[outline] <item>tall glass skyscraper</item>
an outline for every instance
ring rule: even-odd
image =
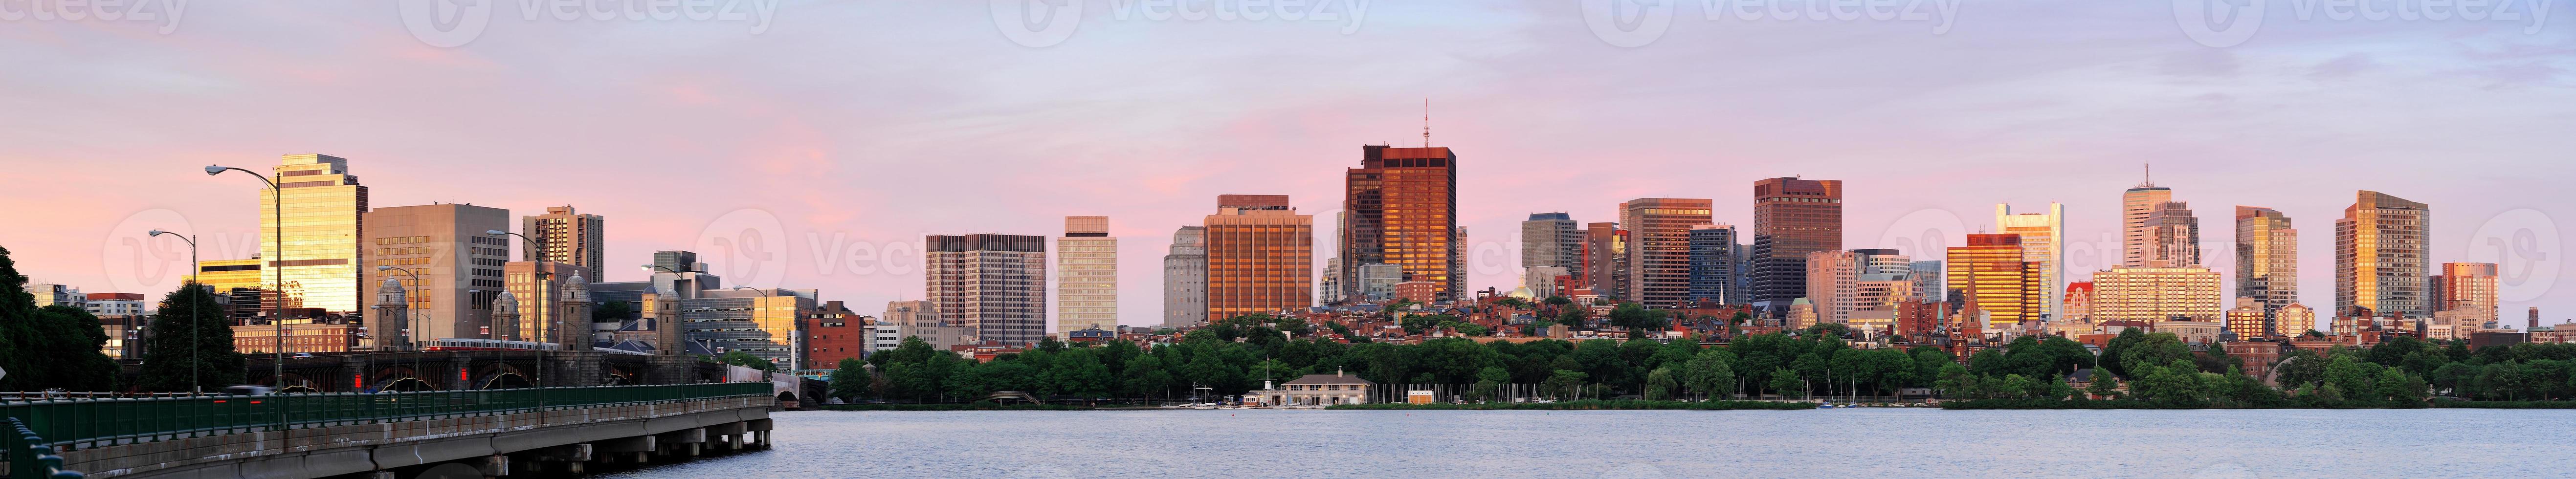
[[[1056,330],[1058,334],[1087,329],[1116,330],[1118,325],[1117,298],[1117,239],[1108,235],[1108,218],[1104,216],[1070,216],[1065,218],[1065,235],[1057,241],[1057,318]]]
[[[1338,283],[1341,297],[1359,293],[1358,271],[1367,264],[1391,264],[1401,266],[1407,281],[1433,282],[1437,301],[1452,301],[1465,289],[1464,255],[1458,251],[1463,233],[1458,224],[1456,155],[1447,147],[1400,148],[1383,145],[1365,145],[1361,168],[1346,169],[1343,227],[1339,234]]]
[[[275,208],[270,192],[258,191],[262,228],[259,244],[267,266],[274,267],[284,308],[305,310],[296,314],[360,317],[372,303],[368,255],[363,218],[368,209],[368,191],[348,169],[347,159],[317,154],[285,155],[269,177],[278,184],[282,208]],[[266,240],[282,234],[279,243]]]
[[[1621,223],[1630,230],[1629,259],[1626,263],[1629,273],[1625,299],[1639,301],[1650,307],[1670,308],[1679,306],[1690,296],[1691,228],[1711,223],[1713,199],[1639,198],[1621,204]]]
[[[2358,191],[2354,203],[2336,225],[2336,316],[2380,316],[2397,313],[2420,317],[2429,316],[2433,305],[2427,282],[2433,266],[2430,260],[2430,214],[2428,205],[2373,191]]]
[[[2057,291],[2063,288],[2063,273],[2065,266],[2061,257],[2064,249],[2063,205],[2051,201],[2045,213],[2014,213],[2009,204],[1997,204],[1996,222],[1999,233],[2020,235],[2026,262],[2039,263],[2040,283],[2044,291]],[[2062,297],[2056,294],[2043,294],[2040,313],[2054,319],[2064,319]]]
[[[1743,304],[1744,293],[1737,285],[1737,249],[1737,232],[1731,225],[1721,224],[1696,225],[1690,232],[1689,281],[1689,299],[1693,301],[1713,300],[1728,304]]]
[[[2297,231],[2293,227],[2292,220],[2279,211],[2263,207],[2237,206],[2236,211],[2236,298],[2253,300],[2263,311],[2266,322],[2273,321],[2279,308],[2296,302],[2299,291],[2297,260]]]
[[[1754,243],[1752,257],[1753,301],[1775,311],[1784,311],[1791,300],[1806,296],[1806,259],[1809,252],[1842,250],[1842,182],[1838,180],[1808,180],[1792,177],[1761,179],[1754,184]]]

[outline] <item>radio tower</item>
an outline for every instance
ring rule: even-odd
[[[1427,97],[1424,102],[1424,106],[1425,112],[1423,134],[1424,141],[1423,145],[1426,149],[1431,146],[1430,117],[1430,106]]]

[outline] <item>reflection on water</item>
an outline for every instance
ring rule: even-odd
[[[2559,477],[2576,465],[2576,411],[2542,410],[1997,411],[1941,411],[1920,408],[1780,411],[1321,411],[1307,410],[900,412],[776,412],[775,449],[602,476],[621,478],[697,478],[759,473],[777,477],[1223,477],[1566,477],[1570,478],[2044,476],[2109,477]]]

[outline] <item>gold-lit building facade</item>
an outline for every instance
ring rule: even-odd
[[[2038,264],[2026,261],[2019,235],[2009,234],[1970,234],[1966,246],[1948,247],[1946,261],[1946,281],[1950,289],[1959,291],[1965,304],[1987,313],[1993,328],[2011,328],[2025,321],[2038,321],[2045,296],[2055,293],[2042,287]],[[1976,318],[1972,311],[1962,312],[1962,318]]]
[[[1306,308],[1313,305],[1313,216],[1297,214],[1286,195],[1220,195],[1218,213],[1204,217],[1204,235],[1208,259],[1207,318],[1211,322],[1242,315]]]
[[[2236,209],[2236,296],[2241,299],[2252,299],[2268,318],[2281,307],[2297,302],[2299,292],[2297,260],[2297,233],[2290,218],[2275,209],[2239,205]]]
[[[762,289],[758,290],[710,290],[701,292],[699,297],[678,301],[685,340],[706,345],[720,352],[743,352],[768,361],[783,371],[796,369],[802,354],[799,350],[805,330],[805,320],[821,314],[817,290]]]
[[[2207,268],[2131,268],[2121,267],[2094,273],[2091,310],[2095,321],[2140,321],[2153,323],[2183,317],[2193,321],[2219,322],[2223,320],[2224,291],[2220,273]]]
[[[1624,299],[1642,302],[1651,307],[1681,307],[1690,297],[1690,233],[1693,227],[1713,223],[1713,199],[1658,198],[1638,198],[1620,204],[1620,224],[1629,231],[1626,266],[1628,286],[1623,289]]]
[[[538,244],[522,252],[521,261],[546,261],[570,264],[583,269],[585,278],[595,282],[599,281],[604,270],[604,216],[579,213],[572,205],[548,207],[547,214],[523,216],[521,233],[533,239]]]
[[[2433,308],[2433,299],[2428,292],[2428,276],[2433,272],[2430,260],[2430,214],[2428,205],[2373,191],[2358,191],[2355,203],[2336,224],[2336,316],[2382,316],[2393,313],[2421,318],[2428,316]]]
[[[269,177],[278,187],[279,208],[268,191],[257,191],[262,225],[259,244],[267,267],[276,268],[272,282],[281,283],[283,308],[320,310],[323,314],[354,317],[366,311],[372,286],[363,218],[368,209],[368,189],[349,173],[346,159],[320,154],[285,155]]]
[[[2056,291],[2062,288],[2064,278],[2063,245],[2065,234],[2063,224],[2063,204],[2051,202],[2044,213],[2014,213],[2009,204],[1996,204],[1996,223],[1999,233],[2021,236],[2024,261],[2039,264],[2040,282],[2044,291]],[[2067,318],[2062,305],[2062,296],[2044,293],[2040,313],[2055,319]]]
[[[1362,167],[1346,169],[1343,222],[1338,262],[1335,298],[1362,294],[1358,271],[1368,264],[1393,264],[1402,268],[1402,281],[1427,281],[1435,283],[1436,295],[1442,301],[1455,300],[1465,289],[1464,255],[1461,251],[1457,207],[1457,156],[1447,147],[1400,148],[1383,145],[1364,145]]]

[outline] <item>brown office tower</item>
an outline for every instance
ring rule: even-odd
[[[1406,281],[1432,281],[1437,299],[1451,302],[1464,287],[1464,256],[1459,254],[1455,154],[1445,147],[1401,148],[1382,145],[1366,145],[1361,168],[1347,169],[1344,205],[1346,226],[1339,233],[1338,296],[1345,297],[1362,294],[1358,273],[1363,265],[1384,263],[1400,266]]]
[[[548,207],[545,215],[522,216],[522,233],[536,240],[533,248],[523,251],[522,261],[542,261],[564,263],[580,268],[588,280],[599,281],[604,267],[604,218],[598,215],[578,213],[571,205],[557,207]]]
[[[1628,281],[1622,298],[1641,302],[1650,307],[1678,308],[1688,299],[1690,291],[1690,231],[1694,226],[1712,223],[1713,199],[1639,198],[1622,204],[1620,221],[1630,230],[1626,265]]]
[[[1627,271],[1623,263],[1626,258],[1628,232],[1619,228],[1619,223],[1598,222],[1588,224],[1584,234],[1583,250],[1581,256],[1582,265],[1576,271],[1580,277],[1576,283],[1579,287],[1588,288],[1592,294],[1606,297],[1619,298],[1624,297],[1620,289],[1625,286]]]
[[[931,314],[946,324],[968,327],[977,341],[997,341],[1007,345],[1035,343],[1045,338],[1047,314],[1047,284],[1046,237],[1038,236],[991,234],[936,235],[925,238],[926,298],[932,307]]]
[[[1286,195],[1220,195],[1218,212],[1204,217],[1204,239],[1207,261],[1206,298],[1208,322],[1244,315],[1305,308],[1313,305],[1313,216],[1296,214]]]
[[[1773,310],[1784,310],[1792,300],[1806,296],[1806,257],[1810,252],[1842,250],[1842,182],[1838,180],[1805,180],[1793,177],[1761,179],[1754,186],[1754,241],[1751,270],[1753,302]]]

